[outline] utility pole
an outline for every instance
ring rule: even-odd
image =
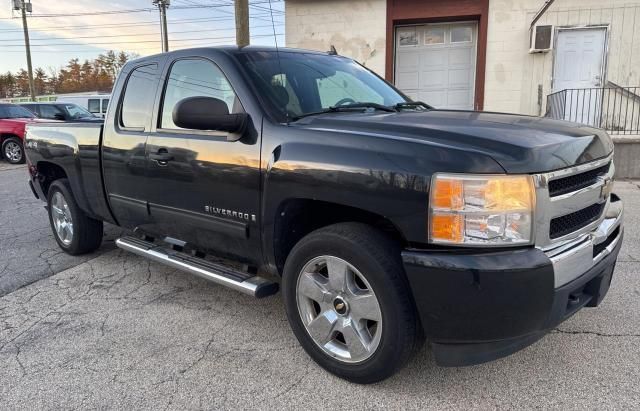
[[[161,24],[162,52],[169,52],[168,39],[168,35],[166,15],[166,10],[170,4],[170,0],[152,0],[153,4],[158,6],[160,14]]]
[[[29,85],[30,93],[32,101],[36,100],[32,66],[30,44],[27,21],[26,14],[28,12],[32,12],[32,5],[30,1],[28,3],[23,0],[13,0],[13,10],[21,10],[25,43],[27,62],[28,73],[29,81]]]
[[[250,42],[249,19],[249,7],[248,0],[235,0],[235,9],[236,31],[236,42],[239,47],[249,46]]]

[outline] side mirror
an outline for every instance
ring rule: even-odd
[[[56,113],[55,115],[54,113],[53,119],[58,120],[64,121],[65,120],[65,116],[64,115],[60,113]]]
[[[172,115],[173,123],[179,127],[189,129],[202,130],[225,131],[231,133],[242,133],[245,129],[249,120],[249,116],[245,113],[230,114],[226,103],[222,100],[210,97],[190,97],[179,101],[174,108]]]

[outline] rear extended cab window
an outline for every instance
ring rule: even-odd
[[[156,75],[157,71],[157,64],[151,64],[135,68],[130,74],[125,85],[124,94],[121,105],[119,122],[121,127],[126,129],[145,130],[149,124],[153,106],[156,90],[157,79]]]

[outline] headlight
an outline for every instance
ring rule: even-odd
[[[533,212],[535,205],[535,192],[532,177],[525,175],[516,176],[498,175],[494,176],[450,174],[436,174],[432,181],[430,201],[429,230],[429,241],[435,244],[504,246],[529,244],[533,241],[532,230]]]

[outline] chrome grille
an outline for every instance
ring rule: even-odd
[[[610,163],[605,165],[585,172],[554,180],[549,182],[549,195],[552,197],[576,191],[594,184],[597,182],[598,178],[608,173],[610,167]]]
[[[550,223],[550,231],[549,235],[552,240],[566,235],[576,231],[598,220],[602,214],[605,204],[603,203],[597,203],[575,212],[559,217],[552,219]]]
[[[544,250],[553,249],[576,239],[594,229],[603,219],[610,201],[608,191],[603,189],[612,181],[615,170],[611,156],[588,163],[546,173],[538,174],[534,176],[536,186],[535,233],[535,245]]]

